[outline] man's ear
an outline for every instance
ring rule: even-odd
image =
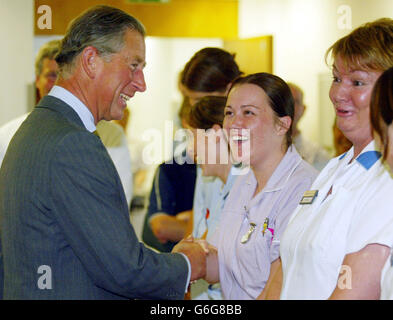
[[[307,108],[305,104],[303,104],[303,111],[301,117],[303,116]]]
[[[279,117],[278,122],[277,131],[279,135],[285,135],[289,129],[291,125],[292,121],[292,120],[289,116]]]
[[[36,75],[35,80],[34,84],[35,82],[35,86],[38,90],[37,86],[40,78],[40,76],[37,76]]]
[[[99,55],[98,51],[95,47],[91,46],[87,46],[89,47],[84,48],[81,54],[80,58],[80,62],[85,73],[89,78],[94,79],[96,76],[102,61],[101,57]]]

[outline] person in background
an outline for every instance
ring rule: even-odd
[[[194,54],[185,66],[180,76],[179,88],[185,98],[187,98],[192,106],[205,96],[226,97],[231,84],[235,79],[243,74],[235,60],[235,55],[228,52],[220,48],[208,47],[200,50]],[[215,194],[212,190],[219,190],[222,186],[222,180],[217,177],[202,176],[202,168],[198,165],[193,205],[193,213],[199,215],[212,205],[213,201],[212,195]]]
[[[132,169],[131,158],[126,135],[122,127],[118,124],[111,121],[102,120],[97,124],[96,129],[99,136],[102,142],[106,148],[115,166],[120,178],[126,196],[126,200],[129,208],[133,197],[133,173]]]
[[[208,250],[206,280],[211,283],[220,282],[224,299],[256,299],[264,288],[270,274],[274,274],[280,258],[279,251],[281,237],[286,227],[289,218],[305,191],[309,188],[317,174],[316,170],[300,156],[292,145],[291,125],[294,114],[294,101],[289,87],[281,78],[267,73],[258,73],[238,78],[232,85],[229,92],[225,109],[224,128],[227,132],[232,155],[235,161],[251,168],[244,175],[238,176],[225,203],[218,229],[207,244]]]
[[[207,96],[202,98],[192,107],[187,119],[187,127],[192,132],[193,140],[190,144],[188,152],[192,158],[196,159],[200,166],[203,177],[217,177],[221,183],[218,188],[213,188],[207,192],[210,196],[210,201],[206,203],[207,206],[200,212],[194,212],[194,216],[193,237],[197,238],[210,239],[219,224],[221,212],[232,185],[236,179],[235,171],[231,159],[226,138],[223,131],[224,110],[226,102],[226,97],[218,96]]]
[[[382,269],[386,262],[393,244],[393,181],[380,160],[381,155],[374,143],[370,118],[370,100],[373,87],[382,72],[393,65],[393,19],[384,18],[360,26],[344,37],[336,41],[327,51],[326,59],[331,56],[333,60],[332,72],[333,78],[329,94],[337,116],[337,126],[353,144],[348,152],[331,160],[321,172],[311,187],[307,200],[299,205],[293,214],[281,242],[281,254],[282,266],[271,283],[271,292],[267,291],[267,298],[296,299],[379,299],[381,274]]]
[[[374,136],[377,145],[382,154],[382,159],[386,164],[385,168],[389,171],[391,179],[393,179],[393,95],[393,66],[382,74],[375,84],[372,94],[370,105],[371,122],[374,130]],[[393,255],[391,251],[381,273],[381,294],[380,298],[384,300],[393,300]],[[387,226],[387,231],[391,231],[391,226]]]
[[[292,135],[293,143],[300,155],[308,162],[312,165],[319,171],[325,166],[330,159],[329,155],[325,149],[318,145],[306,139],[302,134],[298,126],[298,124],[306,109],[304,102],[304,94],[302,89],[298,85],[289,82],[288,85],[290,87],[295,103],[295,109],[293,123],[293,128]]]
[[[56,59],[59,69],[59,74],[56,84],[34,109],[17,131],[8,148],[0,171],[1,267],[0,289],[4,291],[4,299],[182,299],[190,282],[205,275],[206,255],[199,245],[188,241],[181,241],[170,254],[159,254],[147,248],[138,241],[129,219],[129,210],[117,171],[104,146],[95,131],[97,123],[101,120],[121,119],[128,102],[137,92],[144,92],[146,88],[143,70],[145,63],[145,30],[139,21],[119,9],[107,6],[97,6],[87,10],[71,22],[61,43],[61,47]]]
[[[113,122],[118,124],[122,127],[125,134],[127,135],[128,125],[130,120],[130,116],[131,114],[129,109],[128,107],[124,109],[124,115],[122,119],[118,120],[113,120]]]
[[[242,74],[235,60],[235,55],[228,52],[220,48],[208,47],[202,49],[195,53],[185,66],[181,74],[179,88],[183,95],[188,98],[191,105],[193,105],[204,96],[226,96],[232,81]]]
[[[242,73],[235,61],[235,56],[220,48],[207,47],[202,49],[195,53],[187,63],[180,74],[178,86],[184,98],[183,104],[193,105],[205,96],[225,96],[232,81]],[[170,241],[175,242],[181,239],[180,236],[188,234],[186,230],[192,230],[193,219],[190,211],[185,211],[177,218],[167,214],[156,215],[148,218],[152,233],[162,241]],[[193,212],[200,212],[208,205],[210,194],[206,195],[205,189],[215,188],[219,188],[222,183],[219,178],[202,177],[202,172],[200,168],[197,168],[197,173],[193,204]],[[182,125],[185,126],[185,117],[181,117]],[[175,183],[171,182],[172,186]]]
[[[218,227],[221,219],[221,213],[230,191],[240,171],[232,165],[226,137],[222,129],[224,117],[224,110],[226,102],[226,97],[206,96],[201,99],[192,107],[187,119],[187,126],[191,131],[193,138],[190,142],[189,152],[192,158],[197,159],[202,172],[203,177],[209,177],[218,178],[219,185],[215,184],[207,184],[204,190],[205,196],[204,207],[199,211],[194,210],[193,215],[193,230],[192,234],[194,238],[200,238],[209,241]],[[222,299],[221,290],[219,284],[214,284],[210,285],[202,279],[191,285],[191,299],[208,299],[215,300]]]
[[[46,43],[40,48],[35,61],[35,76],[36,98],[38,102],[42,97],[46,96],[53,86],[57,78],[58,66],[55,60],[55,57],[59,50],[60,40],[53,40]],[[0,167],[9,144],[16,131],[29,114],[26,113],[8,122],[1,127],[0,128]]]
[[[105,121],[100,121],[97,126],[97,132],[105,146],[115,165],[121,180],[125,193],[127,202],[130,207],[133,190],[132,185],[132,176],[130,155],[125,134],[121,127],[113,122]],[[61,40],[52,40],[42,46],[37,55],[35,63],[35,70],[36,78],[35,83],[38,101],[47,95],[54,85],[57,78],[58,70],[58,66],[55,57],[59,51]],[[19,117],[14,119],[0,127],[0,167],[9,143],[17,130],[30,113],[26,113]]]
[[[145,243],[151,247],[163,252],[170,252],[176,243],[191,233],[192,223],[192,210],[196,176],[196,166],[189,158],[184,161],[180,161],[181,154],[177,155],[178,152],[175,147],[175,154],[172,163],[161,163],[157,169],[154,177],[153,184],[149,197],[149,201],[144,223],[142,234],[142,238]],[[183,126],[186,126],[186,120],[190,107],[187,99],[183,99],[182,105],[179,111],[179,117]]]

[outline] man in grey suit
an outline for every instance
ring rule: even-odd
[[[199,245],[191,241],[183,240],[174,248],[173,253],[159,254],[147,249],[139,242],[129,221],[127,204],[118,174],[102,142],[94,133],[96,124],[101,120],[121,119],[127,101],[137,92],[143,92],[146,88],[143,72],[145,61],[144,28],[136,19],[120,10],[106,6],[98,6],[87,11],[72,22],[62,42],[60,51],[56,58],[59,68],[59,78],[48,95],[42,99],[14,136],[6,153],[0,172],[0,185],[1,277],[4,299],[182,299],[189,281],[203,277],[206,271],[206,255]]]

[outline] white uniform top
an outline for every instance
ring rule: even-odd
[[[322,171],[313,184],[310,190],[318,190],[318,195],[311,205],[299,205],[289,221],[288,226],[282,237],[280,250],[283,272],[283,284],[280,299],[328,299],[337,285],[343,260],[346,254],[357,252],[369,244],[376,243],[391,247],[393,242],[393,181],[379,160],[380,154],[376,152],[373,140],[352,163],[349,163],[353,157],[353,147],[342,156],[332,159]],[[326,196],[333,185],[331,195]]]

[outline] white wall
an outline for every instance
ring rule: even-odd
[[[324,61],[324,55],[329,46],[337,40],[351,31],[351,29],[345,29],[342,21],[343,13],[338,12],[340,6],[346,5],[342,8],[349,8],[352,18],[351,28],[355,28],[364,23],[382,17],[393,17],[393,0],[239,0],[239,36],[243,38],[270,34],[273,35],[273,65],[274,73],[286,80],[296,83],[305,90],[305,101],[308,107],[307,111],[300,124],[300,128],[310,139],[323,144],[327,147],[331,147],[331,122],[327,126],[325,121],[332,122],[334,117],[333,107],[329,110],[319,110],[319,106],[331,106],[327,94],[326,78],[330,71]]]
[[[1,41],[0,60],[0,125],[26,112],[34,101],[34,88],[32,79],[34,74],[33,59],[33,37],[34,33],[33,10],[33,1],[19,0],[0,0],[0,37]]]

